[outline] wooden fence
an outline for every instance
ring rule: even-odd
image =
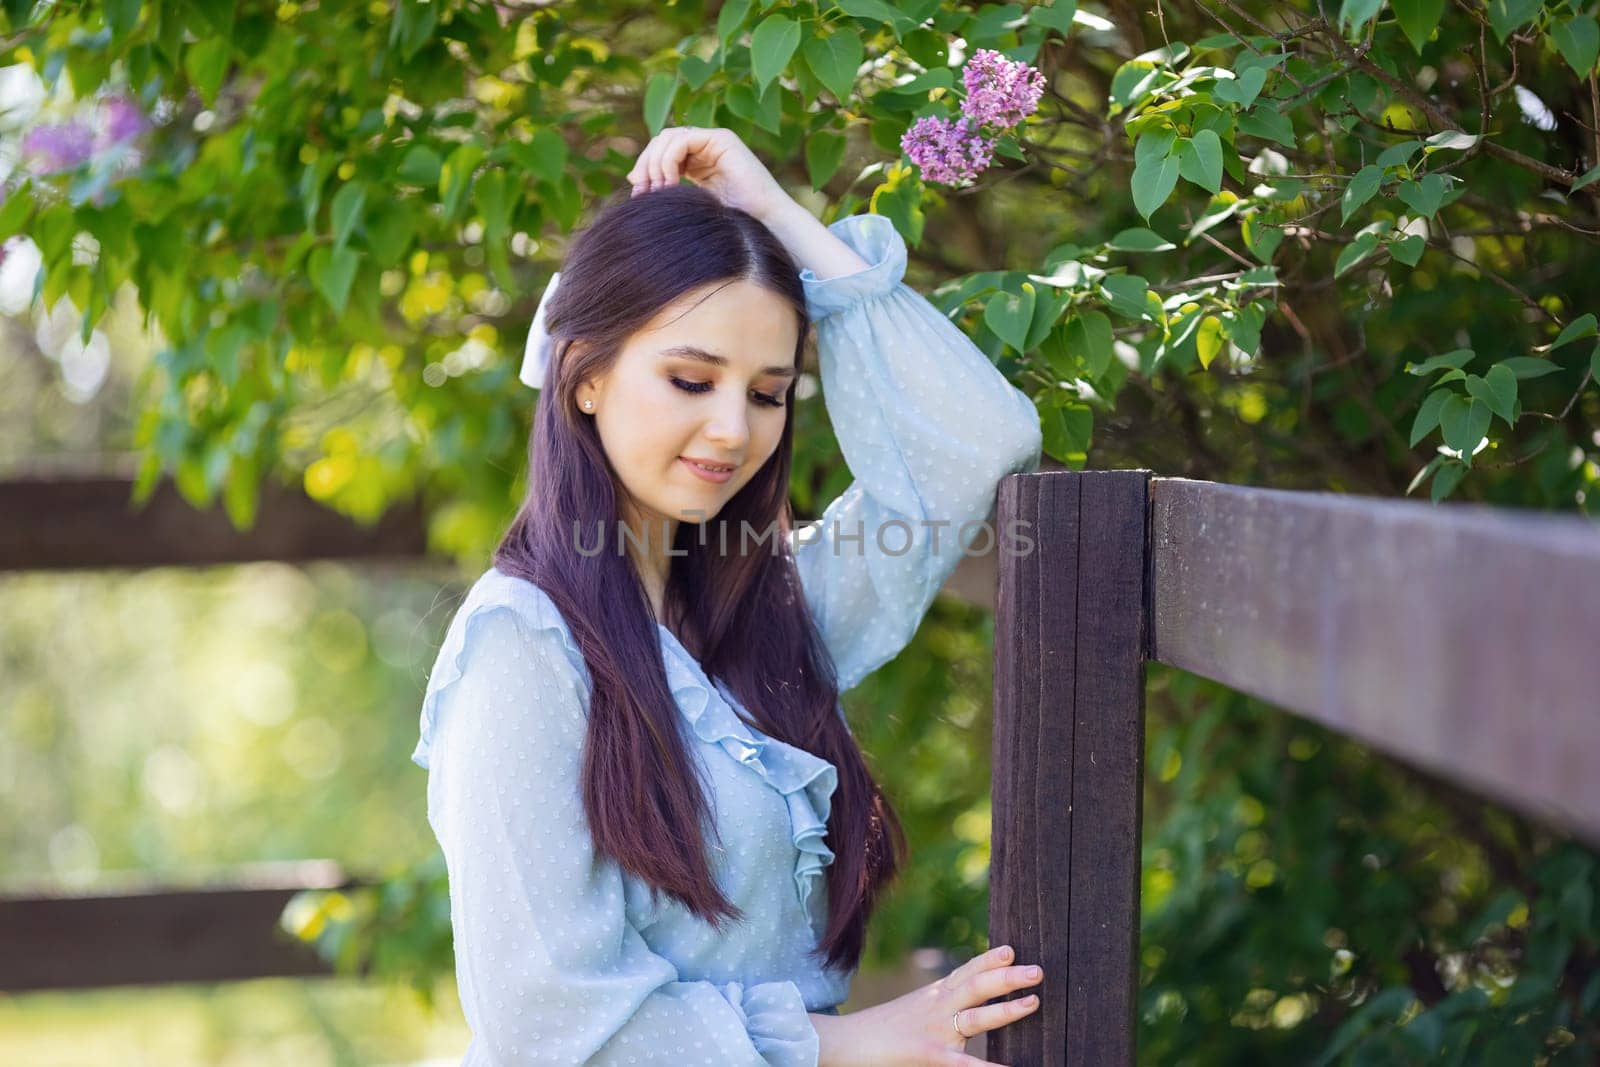
[[[999,489],[999,530],[1022,529],[1034,544],[1000,552],[996,623],[990,939],[1045,967],[1040,1010],[987,1036],[986,1057],[1006,1064],[1130,1067],[1135,1061],[1145,663],[1162,662],[1249,693],[1593,843],[1600,843],[1600,780],[1591,758],[1600,744],[1600,690],[1593,677],[1595,638],[1600,632],[1600,529],[1582,517],[1316,493],[1258,489],[1173,478],[1137,471],[1048,472],[1008,477]]]

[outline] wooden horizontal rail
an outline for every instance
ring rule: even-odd
[[[426,529],[422,510],[417,503],[396,504],[371,528],[364,527],[300,492],[269,483],[261,485],[255,525],[244,532],[235,529],[220,506],[200,511],[183,498],[169,480],[162,480],[140,508],[131,503],[134,481],[128,477],[54,474],[0,480],[0,571],[120,568],[212,564],[275,560],[295,562],[323,559],[416,559],[426,552]]]
[[[89,989],[116,986],[328,975],[332,971],[319,956],[280,927],[279,919],[289,899],[302,890],[346,888],[365,883],[346,878],[337,865],[323,860],[242,868],[227,879],[197,887],[130,887],[113,895],[100,888],[94,894],[13,896],[0,901],[0,992]]]
[[[1600,624],[1600,527],[1579,516],[1237,486],[1175,478],[1154,478],[1150,484],[1151,658],[1244,691],[1600,845],[1600,689],[1595,672]]]

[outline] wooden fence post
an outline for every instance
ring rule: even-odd
[[[1149,471],[1068,471],[1009,476],[999,489],[989,942],[1012,945],[1019,964],[1040,963],[1045,969],[1040,1008],[1024,1020],[988,1033],[985,1056],[994,1062],[1032,1067],[1131,1067],[1135,1063],[1145,662],[1147,642]]]

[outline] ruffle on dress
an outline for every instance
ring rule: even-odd
[[[817,892],[826,868],[836,856],[823,841],[837,783],[837,769],[832,763],[809,752],[752,730],[737,716],[731,697],[718,685],[711,684],[696,661],[666,626],[658,624],[667,654],[664,658],[669,683],[677,704],[700,739],[719,746],[786,800],[791,826],[791,839],[798,853],[793,878],[801,910],[817,923],[821,898]]]
[[[836,855],[823,842],[837,780],[836,766],[820,757],[765,735],[758,736],[739,718],[727,694],[709,682],[696,661],[666,626],[659,624],[669,688],[680,711],[699,739],[717,745],[786,800],[797,859],[793,874],[796,895],[803,911],[816,924],[821,900],[816,888]],[[490,568],[469,592],[448,629],[434,665],[420,713],[420,738],[411,759],[426,769],[435,721],[435,708],[442,693],[461,677],[466,643],[475,627],[494,609],[512,610],[536,631],[556,630],[567,654],[582,675],[586,688],[592,684],[582,653],[554,602],[535,584]]]

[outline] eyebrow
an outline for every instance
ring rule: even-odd
[[[730,361],[725,357],[712,353],[693,345],[677,345],[663,350],[662,356],[667,358],[676,357],[689,359],[724,368],[728,366]],[[762,374],[793,378],[797,375],[793,366],[782,365],[763,367]]]

